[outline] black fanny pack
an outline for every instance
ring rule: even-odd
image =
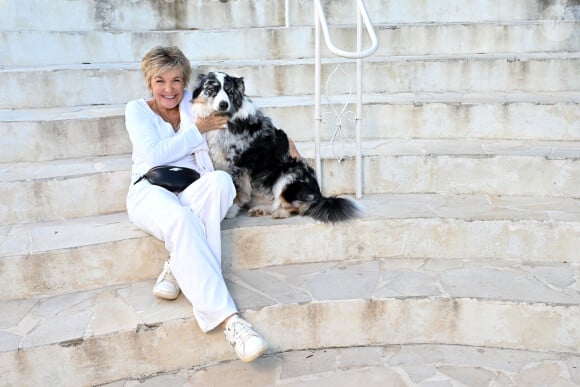
[[[136,184],[145,178],[151,184],[160,186],[172,192],[177,193],[181,192],[187,187],[198,179],[199,179],[200,175],[197,171],[188,168],[173,166],[158,166],[152,168],[138,179],[134,184]]]

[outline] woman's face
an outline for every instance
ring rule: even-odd
[[[154,76],[151,80],[150,88],[155,102],[158,108],[168,109],[172,109],[178,106],[183,96],[185,84],[179,69],[174,69]]]

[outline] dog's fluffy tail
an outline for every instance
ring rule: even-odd
[[[319,197],[319,199],[312,203],[308,210],[303,214],[313,218],[313,219],[327,223],[334,223],[351,220],[361,215],[361,209],[358,207],[356,203],[349,199],[333,196],[331,197]]]

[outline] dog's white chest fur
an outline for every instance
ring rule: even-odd
[[[213,130],[205,133],[206,139],[209,149],[210,156],[214,164],[214,168],[230,172],[237,156],[246,149],[248,148],[254,136],[249,133],[240,133],[236,134],[229,130],[227,126],[223,129]],[[198,101],[193,103],[193,111],[196,116],[202,118],[207,117],[215,111],[213,104]],[[252,101],[245,99],[241,109],[237,112],[234,117],[246,117],[254,113],[258,110]]]

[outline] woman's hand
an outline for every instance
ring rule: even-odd
[[[302,158],[295,145],[295,144],[292,139],[288,138],[289,146],[289,152],[291,157],[297,160],[301,160]]]
[[[200,132],[201,133],[205,133],[213,130],[222,129],[226,127],[227,123],[227,116],[222,114],[213,113],[209,116],[204,118],[196,118],[195,124]]]

